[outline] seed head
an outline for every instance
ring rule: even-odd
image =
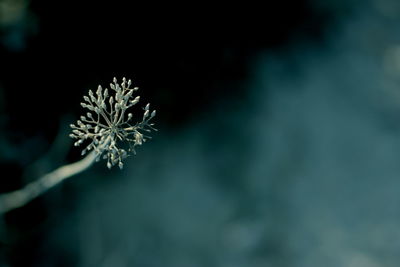
[[[129,156],[129,152],[135,153],[135,146],[142,145],[146,140],[152,138],[143,134],[142,132],[150,132],[155,129],[150,121],[156,114],[155,109],[150,113],[150,103],[145,106],[142,120],[132,125],[130,122],[133,116],[132,113],[125,113],[128,109],[139,102],[140,96],[133,97],[133,93],[138,90],[138,87],[130,88],[132,82],[123,78],[123,82],[120,85],[115,77],[110,85],[110,90],[104,89],[99,85],[96,92],[96,98],[93,92],[89,89],[88,96],[83,97],[84,101],[81,106],[95,113],[88,112],[77,121],[77,125],[71,124],[70,126],[73,130],[69,136],[74,139],[77,139],[73,145],[78,146],[85,142],[89,142],[82,151],[82,155],[90,151],[95,151],[97,161],[101,158],[107,159],[107,167],[110,168],[117,164],[121,170],[123,167],[123,159]],[[125,144],[129,145],[128,151],[122,148]]]

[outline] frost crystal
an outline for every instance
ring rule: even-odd
[[[69,137],[78,140],[73,144],[77,147],[87,140],[90,142],[82,151],[82,156],[92,150],[96,152],[96,161],[100,160],[101,156],[107,160],[107,167],[110,168],[117,164],[121,170],[123,167],[123,159],[129,155],[129,151],[135,153],[135,146],[140,145],[151,137],[145,135],[141,132],[150,132],[155,129],[150,121],[156,114],[156,110],[150,111],[150,103],[145,106],[142,120],[133,124],[130,122],[133,116],[130,112],[126,114],[126,110],[139,102],[140,96],[132,97],[133,93],[138,90],[138,87],[130,88],[131,84],[131,80],[127,81],[124,77],[120,85],[115,77],[110,85],[110,92],[106,87],[104,91],[100,85],[94,94],[90,89],[88,95],[83,97],[85,102],[81,102],[81,106],[89,110],[85,116],[81,116],[76,125],[71,123],[72,132]],[[128,151],[118,146],[121,143],[129,143]]]

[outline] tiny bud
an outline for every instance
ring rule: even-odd
[[[92,118],[92,114],[88,112],[87,115],[88,118]]]
[[[134,87],[133,90],[136,91],[140,88],[138,87]]]
[[[110,105],[112,105],[114,101],[113,96],[111,96],[109,100]]]
[[[127,98],[130,98],[132,96],[133,92],[134,91],[130,91],[125,95],[129,97]]]
[[[102,91],[102,89],[101,85],[99,85],[97,90],[96,93],[99,97],[100,96]]]
[[[135,143],[135,144],[140,145],[142,145],[143,135],[137,131],[134,133]]]
[[[134,105],[138,103],[140,99],[140,96],[136,96],[138,97],[135,97],[135,99],[130,101],[131,104]]]
[[[145,107],[146,112],[148,109],[149,111],[150,104],[149,102]]]
[[[149,114],[149,110],[146,110],[144,113],[144,114],[143,118],[147,118]]]
[[[119,167],[122,171],[123,167],[123,164],[120,160],[119,165]]]
[[[92,102],[95,102],[96,100],[96,99],[93,94],[92,90],[89,90],[89,95]]]
[[[90,101],[89,97],[85,96],[83,97],[85,101],[90,102]]]
[[[111,169],[112,165],[110,161],[108,161],[107,164],[108,169]]]
[[[156,110],[153,110],[151,114],[151,117],[154,117],[156,114]]]
[[[117,83],[117,80],[115,76],[113,79],[114,84],[115,83]]]
[[[117,102],[121,102],[120,101],[122,98],[120,92],[117,91],[116,96],[115,94],[115,99]]]

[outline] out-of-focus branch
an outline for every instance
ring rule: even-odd
[[[97,152],[93,151],[80,161],[63,166],[43,176],[37,180],[32,182],[28,184],[23,188],[12,192],[6,193],[0,195],[0,213],[4,213],[9,211],[23,206],[35,198],[39,196],[54,186],[58,184],[64,180],[85,170],[89,168],[94,162],[96,158],[96,153]]]
[[[24,168],[22,178],[23,183],[28,183],[32,181],[58,167],[57,162],[62,162],[67,156],[70,150],[71,144],[69,139],[65,138],[70,129],[68,123],[74,119],[71,115],[65,115],[60,119],[57,134],[54,139],[47,151],[44,154]]]

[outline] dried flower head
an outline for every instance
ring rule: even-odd
[[[100,160],[101,156],[107,160],[107,167],[110,168],[117,164],[122,170],[123,166],[123,159],[129,155],[129,151],[135,153],[135,146],[140,145],[151,137],[144,135],[143,132],[157,131],[149,121],[156,115],[156,110],[150,111],[150,103],[145,106],[142,120],[131,125],[132,114],[125,112],[131,107],[138,103],[140,98],[139,96],[133,97],[133,93],[138,90],[138,87],[130,88],[131,84],[131,80],[127,81],[124,77],[120,85],[115,77],[110,85],[110,91],[106,88],[104,89],[99,85],[95,95],[90,89],[87,97],[83,97],[85,102],[81,102],[81,106],[89,110],[85,116],[81,116],[75,125],[71,123],[72,132],[69,137],[76,139],[75,146],[79,146],[87,140],[90,142],[82,151],[82,155],[93,150],[96,154],[96,160]],[[120,143],[129,143],[128,151],[119,147]]]

